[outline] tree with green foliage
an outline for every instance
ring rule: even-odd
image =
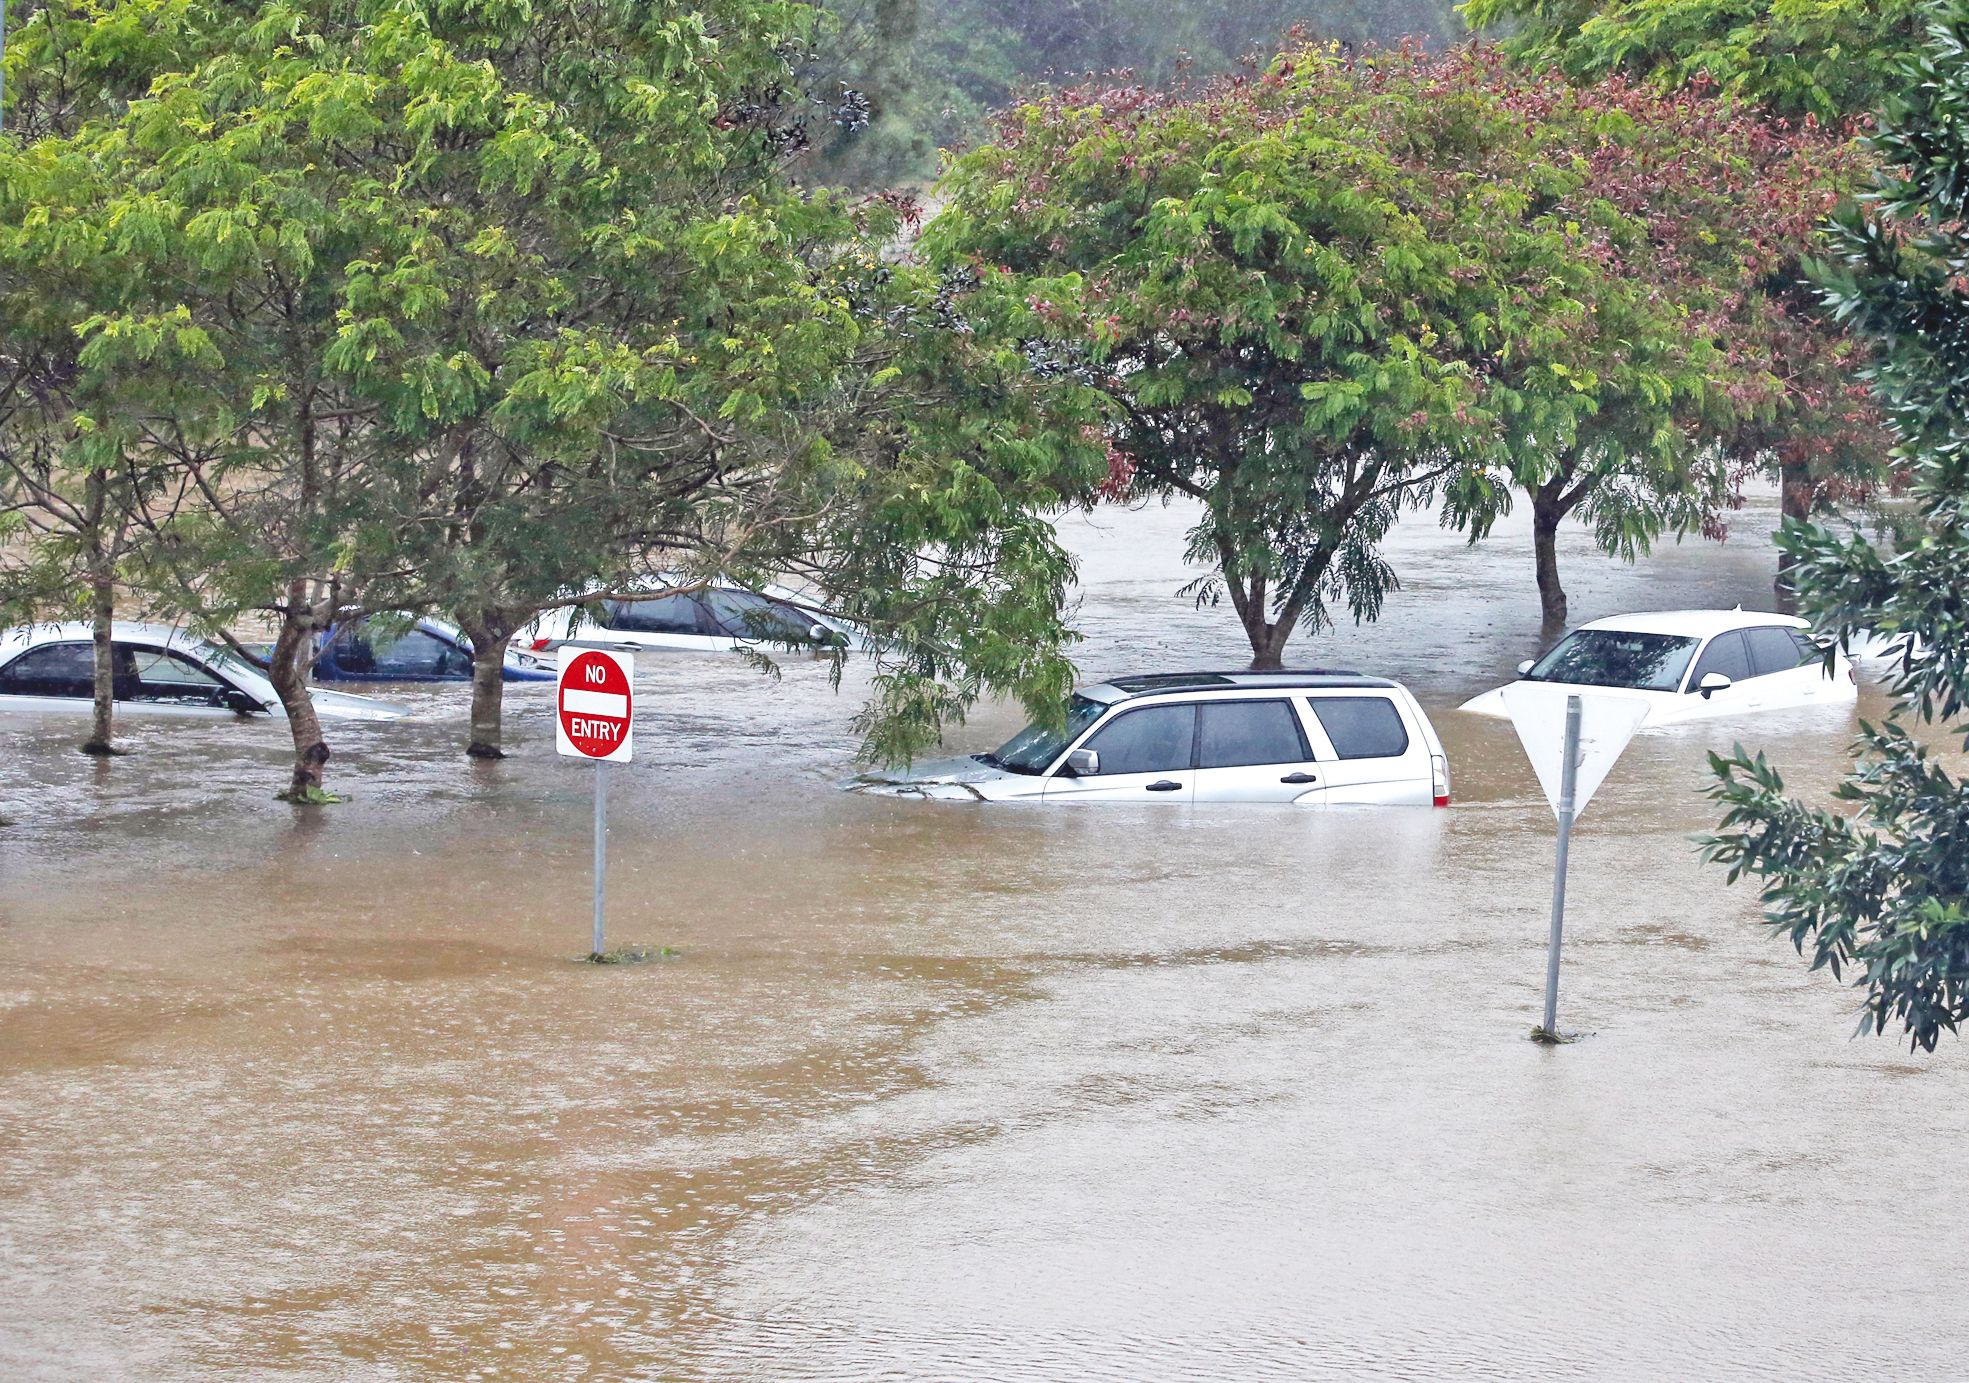
[[[1134,88],[1066,88],[1007,114],[994,141],[958,162],[944,186],[951,203],[924,238],[933,258],[1019,279],[1051,322],[1042,352],[1110,397],[1110,435],[1136,498],[1190,497],[1205,506],[1190,555],[1215,567],[1198,598],[1229,597],[1260,667],[1276,667],[1295,628],[1323,626],[1342,608],[1371,619],[1394,580],[1378,544],[1398,515],[1447,496],[1450,516],[1481,533],[1517,484],[1532,496],[1549,615],[1564,616],[1551,539],[1566,513],[1587,511],[1616,552],[1713,516],[1725,487],[1720,431],[1766,408],[1775,370],[1742,289],[1777,219],[1743,202],[1825,209],[1792,185],[1806,139],[1766,140],[1764,128],[1624,83],[1579,92],[1537,81],[1483,50],[1348,57],[1320,46],[1284,55],[1262,80],[1219,83],[1174,97]]]
[[[1492,113],[1484,138],[1498,187],[1516,189],[1523,226],[1563,235],[1593,267],[1538,336],[1529,336],[1484,365],[1489,379],[1506,386],[1504,468],[1531,504],[1536,572],[1546,633],[1562,630],[1569,611],[1555,556],[1558,528],[1567,517],[1586,521],[1604,552],[1631,560],[1664,533],[1721,532],[1742,459],[1771,449],[1767,434],[1796,416],[1796,390],[1849,367],[1857,352],[1850,339],[1764,293],[1746,291],[1801,255],[1859,161],[1850,143],[1819,127],[1790,127],[1746,106],[1614,77],[1582,85],[1553,84],[1478,47],[1439,60],[1443,101],[1462,101]],[[1863,405],[1823,427],[1815,440],[1828,448],[1885,450]]]
[[[65,142],[89,121],[121,112],[161,73],[224,44],[243,9],[166,0],[129,0],[108,14],[93,6],[31,2],[11,6],[5,70],[4,139],[0,139],[0,472],[0,542],[11,542],[0,568],[0,607],[13,619],[85,618],[94,625],[94,711],[84,753],[113,754],[114,691],[111,628],[126,567],[145,546],[158,518],[175,507],[173,478],[126,444],[128,432],[97,372],[83,363],[77,323],[126,303],[131,284],[118,264],[61,208],[78,206],[103,189],[98,169]]]
[[[1671,88],[1704,83],[1780,116],[1836,123],[1875,111],[1894,92],[1899,58],[1918,45],[1923,7],[1914,0],[1468,0],[1460,9],[1473,30],[1498,30],[1509,52],[1538,68],[1558,70],[1577,83],[1623,74]]]
[[[158,73],[144,98],[29,149],[83,171],[28,212],[95,256],[124,299],[72,324],[123,448],[186,476],[198,502],[159,526],[152,597],[221,636],[241,618],[269,618],[276,631],[270,670],[296,743],[288,797],[319,800],[328,750],[306,683],[318,633],[352,610],[446,607],[476,632],[481,663],[473,745],[497,753],[497,662],[507,628],[570,587],[669,562],[695,569],[756,567],[775,553],[834,550],[848,605],[885,616],[889,661],[870,722],[871,744],[907,748],[986,688],[1054,707],[1069,676],[1059,612],[1070,565],[1034,512],[1090,489],[1106,461],[1068,407],[1045,435],[1012,428],[1041,379],[1029,369],[984,403],[972,381],[925,390],[918,357],[964,366],[963,350],[912,343],[933,333],[985,354],[921,269],[898,272],[875,249],[893,235],[898,208],[795,193],[781,175],[801,111],[789,78],[812,13],[802,5],[733,0],[711,7],[393,3],[266,6],[188,71]],[[857,573],[902,579],[903,587],[866,593],[848,583]]]
[[[1919,516],[1886,551],[1859,534],[1791,524],[1780,540],[1795,559],[1801,605],[1823,640],[1845,642],[1869,630],[1904,642],[1889,721],[1862,727],[1859,767],[1834,792],[1840,809],[1827,811],[1789,797],[1777,766],[1741,748],[1713,759],[1724,818],[1706,853],[1730,868],[1730,878],[1756,877],[1770,923],[1812,961],[1866,991],[1861,1032],[1900,1023],[1913,1046],[1930,1050],[1969,1015],[1969,785],[1916,736],[1917,728],[1949,725],[1949,735],[1969,736],[1969,585],[1969,286],[1961,267],[1969,260],[1969,143],[1961,113],[1969,107],[1969,7],[1956,0],[1932,26],[1925,52],[1894,70],[1900,94],[1889,102],[1874,146],[1886,171],[1866,207],[1842,212],[1832,233],[1838,259],[1821,274],[1832,310],[1878,345],[1871,383],[1891,418]]]
[[[1736,119],[1767,115],[1759,140],[1851,140],[1894,87],[1897,58],[1915,46],[1921,10],[1912,0],[1834,0],[1830,3],[1780,3],[1775,0],[1470,0],[1461,10],[1474,29],[1499,31],[1505,49],[1536,72],[1557,72],[1584,86],[1622,77],[1662,91],[1721,96]],[[1773,360],[1770,397],[1736,429],[1728,444],[1734,460],[1774,476],[1786,520],[1868,503],[1897,482],[1875,411],[1854,378],[1858,365],[1850,337],[1823,314],[1802,263],[1813,253],[1817,193],[1786,206],[1756,182],[1743,188],[1747,206],[1761,221],[1762,263],[1745,279],[1763,326],[1763,352]],[[1843,152],[1817,160],[1842,195],[1859,189],[1868,176],[1856,141]],[[1778,587],[1789,589],[1783,558]]]

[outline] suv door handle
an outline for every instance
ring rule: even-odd
[[[1146,785],[1145,791],[1154,792],[1180,791],[1183,785],[1176,781],[1165,779]]]
[[[1317,781],[1316,775],[1303,772],[1295,772],[1282,777],[1279,781],[1284,784],[1291,784],[1295,785],[1313,783]]]

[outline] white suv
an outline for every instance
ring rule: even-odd
[[[1412,694],[1398,683],[1348,672],[1177,673],[1117,678],[1081,689],[1073,698],[1063,732],[1031,725],[993,752],[920,765],[908,775],[865,774],[843,786],[862,793],[950,800],[1042,800],[1046,802],[1291,803],[1302,805],[1448,805],[1450,787],[1446,755],[1433,727]]]

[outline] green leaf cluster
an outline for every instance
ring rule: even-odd
[[[1899,60],[1918,47],[1924,7],[1915,0],[1467,0],[1460,10],[1474,31],[1498,30],[1508,50],[1538,67],[1556,69],[1575,82],[1625,74],[1667,87],[1707,85],[1781,115],[1835,122],[1871,115],[1894,92]]]
[[[1774,766],[1741,750],[1714,765],[1726,814],[1706,849],[1736,876],[1757,877],[1770,921],[1805,955],[1866,991],[1862,1031],[1899,1023],[1915,1047],[1930,1049],[1969,1014],[1969,790],[1956,755],[1938,753],[1918,731],[1948,723],[1962,735],[1969,695],[1969,458],[1969,232],[1969,148],[1962,134],[1969,109],[1969,8],[1957,3],[1940,12],[1923,52],[1897,69],[1901,94],[1888,104],[1875,145],[1887,174],[1867,203],[1840,216],[1834,230],[1835,257],[1821,271],[1828,302],[1841,319],[1878,344],[1871,382],[1899,436],[1916,512],[1890,547],[1816,526],[1789,525],[1781,541],[1793,557],[1801,607],[1828,642],[1870,633],[1903,642],[1891,721],[1862,729],[1860,767],[1837,788],[1838,812],[1793,800]]]

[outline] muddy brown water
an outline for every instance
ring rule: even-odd
[[[354,800],[318,813],[275,804],[284,739],[278,726],[129,726],[132,758],[85,761],[43,722],[0,722],[0,1027],[0,1375],[10,1378],[919,1379],[1961,1377],[1969,1316],[1961,1286],[1969,1080],[1961,1043],[1913,1057],[1894,1039],[1852,1039],[1855,997],[1764,934],[1753,897],[1697,862],[1689,836],[1711,824],[1701,757],[1747,727],[1701,727],[1638,739],[1586,814],[1576,841],[1561,1021],[1592,1036],[1559,1051],[1535,1047],[1553,823],[1508,726],[1450,711],[1536,647],[1537,613],[1522,526],[1473,551],[1422,521],[1398,530],[1393,554],[1406,583],[1379,625],[1302,641],[1295,660],[1359,666],[1408,680],[1430,708],[1453,757],[1458,803],[1449,811],[975,807],[844,796],[854,704],[803,663],[773,683],[722,657],[643,657],[637,763],[614,775],[611,940],[677,948],[663,964],[587,968],[588,772],[553,756],[546,687],[512,689],[514,758],[490,767],[458,759],[465,688],[406,692],[417,720],[337,730],[334,783]],[[1066,524],[1084,564],[1081,665],[1090,674],[1242,662],[1231,617],[1175,598],[1184,513],[1151,509]],[[1628,569],[1566,544],[1576,619],[1632,608],[1769,601],[1769,503],[1754,504],[1726,546],[1682,545]],[[1754,731],[1802,790],[1832,782],[1856,722],[1844,709],[1787,716]],[[952,743],[988,747],[1017,717],[989,707]]]

